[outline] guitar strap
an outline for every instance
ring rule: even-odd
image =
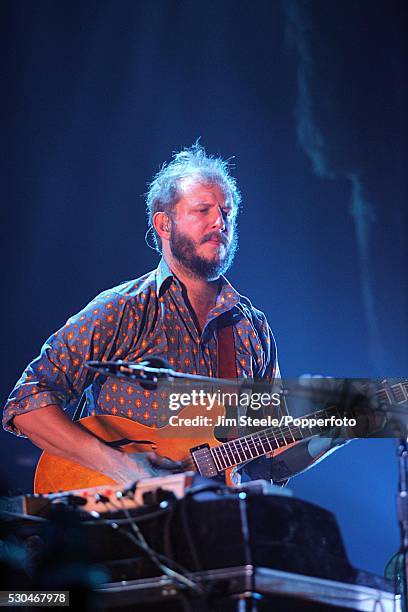
[[[235,379],[238,378],[236,362],[236,355],[233,331],[233,324],[228,325],[218,329],[217,376],[219,378]]]
[[[232,324],[228,324],[218,328],[217,338],[218,342],[217,359],[217,377],[234,380],[238,378],[234,337]],[[220,427],[216,429],[216,437],[221,441],[227,441],[239,437],[240,433],[239,426],[230,428]],[[230,388],[224,388],[223,391],[227,393],[229,392],[233,393],[237,393],[237,387],[232,383]],[[239,414],[239,406],[235,406],[231,415],[238,418]],[[225,406],[227,418],[231,407]]]

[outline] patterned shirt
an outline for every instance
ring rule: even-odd
[[[262,378],[272,382],[278,373],[275,342],[264,314],[253,307],[250,300],[240,295],[223,276],[215,307],[211,310],[201,334],[197,330],[189,308],[184,298],[182,285],[162,258],[157,269],[135,280],[126,282],[99,295],[46,341],[39,356],[29,364],[14,388],[5,407],[3,420],[4,428],[18,435],[22,435],[13,424],[13,416],[53,404],[66,408],[78,404],[84,392],[86,396],[88,414],[109,414],[127,417],[149,426],[160,427],[167,423],[169,412],[166,391],[148,390],[126,381],[93,373],[83,365],[86,360],[117,360],[136,361],[154,355],[165,357],[175,370],[193,374],[217,376],[217,328],[225,318],[225,312],[232,319],[238,377]]]

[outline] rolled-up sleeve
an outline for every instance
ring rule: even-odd
[[[133,316],[133,309],[126,298],[119,294],[104,292],[98,296],[80,312],[69,319],[65,325],[51,336],[42,347],[40,355],[29,364],[16,384],[4,408],[3,419],[3,428],[17,435],[24,435],[14,426],[14,416],[51,405],[57,405],[64,409],[78,402],[84,390],[95,376],[83,365],[86,360],[107,360],[112,353],[116,342],[123,335],[122,330],[127,328]]]

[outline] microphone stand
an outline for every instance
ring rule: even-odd
[[[209,384],[212,386],[230,387],[232,383],[237,382],[232,380],[199,375],[194,375],[176,371],[170,367],[166,360],[154,356],[137,363],[119,360],[102,362],[98,361],[89,361],[85,362],[85,366],[92,371],[108,376],[124,379],[141,385],[142,387],[155,389],[160,380],[165,380],[172,383],[176,382]]]
[[[408,594],[407,590],[408,582],[408,437],[398,439],[397,446],[398,467],[399,473],[399,480],[397,498],[397,515],[400,528],[401,546],[397,557],[395,569],[395,583],[400,585],[400,594],[402,598],[402,608],[403,612],[408,612]]]
[[[110,361],[85,361],[85,367],[94,372],[105,376],[123,379],[129,382],[140,385],[146,389],[156,389],[159,381],[166,381],[171,383],[190,384],[194,383],[229,389],[236,387],[238,391],[266,390],[272,388],[276,388],[274,384],[267,383],[265,388],[265,381],[248,378],[236,379],[227,379],[187,373],[175,371],[164,358],[153,356],[138,362],[127,362],[122,360]],[[347,408],[353,400],[361,399],[361,392],[352,390],[348,384],[341,389],[328,389],[322,383],[321,388],[317,386],[306,386],[295,379],[288,389],[282,388],[278,383],[279,395],[283,398],[291,398],[308,399],[315,402],[320,401],[337,403],[342,409]]]

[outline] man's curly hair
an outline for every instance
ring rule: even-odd
[[[156,212],[165,212],[170,215],[181,195],[179,191],[179,183],[181,179],[192,176],[197,176],[198,180],[207,183],[216,184],[231,194],[235,212],[238,212],[241,201],[241,195],[236,183],[235,178],[230,175],[231,164],[227,160],[207,154],[204,147],[197,141],[191,147],[185,148],[178,152],[173,153],[172,160],[168,163],[164,163],[149,185],[146,197],[149,230],[153,233],[156,249],[161,253],[162,245],[161,240],[154,228],[152,221]]]

